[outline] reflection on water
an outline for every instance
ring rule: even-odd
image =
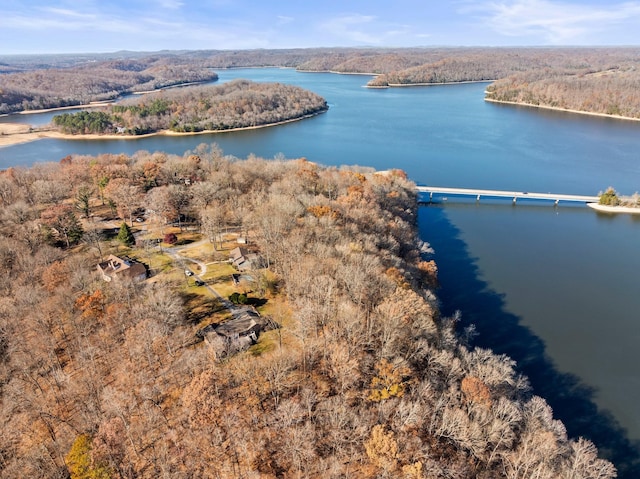
[[[544,211],[543,207],[457,204],[423,206],[419,212],[420,236],[430,242],[435,251],[435,258],[438,263],[441,288],[438,293],[444,314],[449,315],[460,309],[463,325],[474,324],[479,334],[475,341],[476,345],[493,349],[496,353],[505,354],[516,360],[519,370],[529,377],[535,393],[545,397],[554,410],[554,414],[564,422],[570,435],[587,437],[597,444],[602,454],[612,460],[618,469],[620,478],[628,479],[640,477],[640,441],[629,439],[626,428],[599,400],[602,390],[561,366],[550,351],[548,340],[567,331],[572,332],[562,339],[563,356],[577,355],[587,368],[599,368],[604,376],[611,375],[622,384],[615,390],[626,389],[628,410],[635,411],[639,393],[633,386],[635,375],[630,370],[630,377],[624,378],[609,368],[614,366],[605,357],[610,354],[617,356],[617,332],[608,339],[588,330],[588,318],[560,314],[561,318],[546,316],[544,309],[539,317],[531,318],[531,311],[525,311],[526,318],[513,312],[520,310],[520,303],[509,299],[512,289],[503,289],[495,285],[511,282],[535,303],[547,304],[549,291],[542,285],[532,286],[539,278],[527,281],[521,280],[536,267],[519,262],[504,270],[510,271],[509,277],[488,281],[486,277],[494,278],[493,272],[486,273],[480,258],[490,255],[499,263],[501,257],[508,261],[511,253],[503,250],[505,243],[519,241],[523,235],[529,235],[531,230],[515,232],[508,241],[498,242],[492,252],[484,250],[477,256],[476,242],[466,243],[470,233],[458,228],[454,222],[468,223],[460,219],[462,215],[476,215],[475,222],[482,223],[488,242],[495,238],[496,234],[506,234],[518,221],[500,221],[498,217],[523,217],[524,222],[532,222],[531,228],[540,228],[542,223],[553,225],[553,221],[536,221],[536,217],[547,217],[555,211]],[[552,232],[543,229],[533,240],[538,241]],[[573,210],[568,216],[577,216],[590,223],[589,218]],[[538,248],[528,260],[533,263],[537,261],[535,257],[544,248]],[[545,244],[544,249],[555,248],[552,240]],[[560,283],[560,288],[567,289],[572,286]],[[638,358],[628,357],[633,366]],[[584,302],[594,304],[585,294]],[[543,337],[537,332],[541,329],[545,331]],[[541,275],[553,274],[553,267],[548,272]],[[547,323],[545,328],[539,328],[541,323]],[[497,222],[505,223],[502,230]],[[565,213],[560,207],[559,216]],[[559,282],[547,281],[557,286]],[[563,290],[555,296],[562,296]],[[591,335],[591,341],[584,340]]]
[[[442,287],[439,292],[446,313],[460,308],[465,322],[476,323],[480,332],[479,343],[511,355],[531,378],[537,393],[548,398],[558,417],[566,423],[570,433],[589,437],[614,460],[627,479],[640,477],[636,465],[640,448],[640,375],[635,366],[640,363],[640,322],[635,315],[640,309],[637,273],[640,269],[638,217],[601,215],[583,206],[527,205],[523,203],[448,200],[445,205],[420,208],[420,236],[435,246]],[[282,81],[313,90],[327,99],[330,111],[310,119],[272,128],[210,135],[106,141],[46,140],[0,149],[0,168],[42,161],[57,161],[69,154],[125,153],[163,151],[180,155],[201,143],[216,142],[226,154],[242,158],[252,153],[269,159],[281,152],[288,158],[304,157],[325,165],[357,164],[381,169],[402,168],[416,183],[442,186],[594,195],[611,185],[626,195],[640,189],[640,123],[484,103],[484,84],[378,90],[363,88],[367,77],[311,73],[279,69],[220,70],[220,82],[242,77],[258,81]]]

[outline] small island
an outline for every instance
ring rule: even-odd
[[[608,187],[606,191],[600,194],[600,199],[598,203],[588,203],[587,206],[599,212],[612,213],[621,213],[640,214],[640,196],[637,192],[630,196],[620,196],[613,187]]]
[[[91,111],[83,111],[58,115],[53,118],[53,125],[61,133],[73,135],[103,135],[136,136],[163,132],[180,133],[193,133],[222,131],[271,125],[315,115],[328,109],[325,99],[299,87],[277,83],[257,83],[246,80],[236,80],[222,85],[194,87],[156,92]]]

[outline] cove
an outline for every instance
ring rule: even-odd
[[[446,316],[460,310],[463,325],[474,323],[479,334],[474,343],[511,356],[530,379],[535,392],[547,399],[572,436],[582,435],[594,441],[603,455],[613,459],[623,478],[640,478],[640,373],[635,369],[640,362],[640,297],[638,289],[640,217],[602,215],[581,206],[560,206],[466,201],[440,198],[437,203],[420,209],[420,237],[433,245],[442,287],[437,292]],[[226,154],[243,158],[251,154],[269,158],[281,153],[290,158],[302,157],[327,165],[355,164],[379,169],[402,168],[416,183],[442,186],[594,195],[611,185],[625,195],[636,191],[640,182],[640,123],[483,102],[484,84],[475,84],[378,90],[362,88],[368,77],[315,73],[301,73],[286,69],[219,70],[220,82],[238,78],[296,84],[322,95],[329,102],[329,112],[313,118],[273,128],[202,136],[166,137],[114,141],[44,140],[0,149],[0,168],[43,161],[58,161],[67,154],[134,153],[139,150],[164,151],[180,155],[204,142],[216,142]]]

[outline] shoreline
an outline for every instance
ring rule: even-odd
[[[378,89],[385,89],[395,87],[431,86],[452,85],[483,83],[492,83],[497,80],[468,80],[470,81],[448,82],[440,82],[410,83],[405,84],[397,83],[389,83],[386,85],[370,85],[366,84],[362,86],[365,88]],[[347,72],[343,72],[332,70],[302,70],[296,69],[297,72],[304,73],[328,73],[342,75],[371,76],[376,77],[384,75],[384,73]]]
[[[486,83],[492,83],[496,80],[468,80],[470,81],[448,82],[435,82],[413,83],[402,84],[396,83],[389,83],[387,87],[402,87],[425,86],[432,86],[455,85],[467,84]],[[372,86],[371,88],[376,88],[376,86]]]
[[[294,69],[297,67],[291,67],[272,65],[267,65],[263,66],[242,66],[220,67],[214,67],[216,66],[208,67],[214,70],[229,70],[250,69],[268,69],[272,68],[281,69]]]
[[[72,105],[59,107],[54,107],[45,109],[29,110],[24,110],[16,112],[0,114],[0,117],[8,117],[14,115],[24,115],[45,113],[57,111],[61,111],[71,109],[79,109],[94,108],[116,104],[118,99],[121,99],[123,95],[144,95],[180,87],[204,85],[203,84],[217,82],[218,78],[214,80],[207,80],[190,82],[162,87],[151,90],[124,92],[120,94],[114,99],[93,101],[87,104]]]
[[[640,207],[636,208],[637,207],[615,206],[601,205],[597,203],[587,203],[587,206],[599,212],[615,214],[640,214]]]
[[[316,112],[278,122],[252,126],[233,128],[222,130],[208,130],[196,132],[176,132],[169,130],[160,130],[156,132],[140,135],[95,134],[83,134],[79,135],[67,134],[54,130],[32,131],[29,125],[9,123],[3,124],[14,128],[18,125],[22,127],[26,127],[29,131],[21,131],[7,132],[7,130],[2,130],[2,124],[0,124],[0,148],[21,144],[48,138],[52,139],[69,140],[134,140],[156,136],[189,136],[209,134],[216,134],[228,132],[233,132],[258,129],[281,125],[313,117],[326,112],[328,108]]]
[[[331,70],[301,70],[296,68],[296,71],[302,73],[328,73],[342,75],[346,75],[369,76],[376,76],[383,75],[380,73],[376,73],[354,72],[343,72]]]
[[[92,102],[88,104],[75,105],[34,110],[23,110],[18,112],[2,114],[0,117],[9,117],[15,115],[25,115],[36,114],[67,110],[72,109],[77,109],[94,108],[112,105],[116,102],[113,100],[106,100],[102,101]]]
[[[121,94],[118,98],[122,98],[122,95],[145,95],[149,94],[177,88],[193,86],[200,86],[205,85],[209,83],[215,83],[219,81],[219,78],[212,80],[208,80],[188,82],[179,84],[171,85],[150,90],[137,91],[133,91],[126,93]],[[116,101],[112,101],[108,100],[112,103],[117,103]]]
[[[496,100],[494,99],[485,97],[484,100],[491,103],[511,105],[542,109],[570,113],[592,116],[614,119],[619,120],[634,121],[639,122],[640,118],[629,117],[618,115],[604,114],[606,113],[591,112],[579,110],[569,109],[558,107],[539,105],[509,101]]]

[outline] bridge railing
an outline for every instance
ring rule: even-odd
[[[560,201],[584,203],[597,203],[599,200],[599,196],[576,195],[569,194],[547,193],[516,191],[477,189],[441,187],[426,186],[417,186],[417,191],[421,193],[428,193],[431,201],[434,194],[443,194],[475,197],[478,202],[482,197],[503,198],[511,198],[514,203],[520,198],[552,201],[557,205]]]

